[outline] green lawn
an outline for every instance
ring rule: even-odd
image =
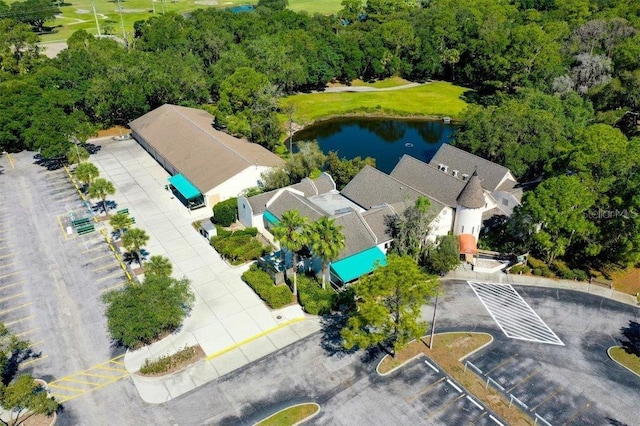
[[[617,346],[619,347],[612,347],[609,352],[612,358],[636,373],[636,374],[640,375],[640,357],[634,354],[626,352],[624,348]]]
[[[382,88],[388,88],[400,86],[405,85],[411,83],[411,82],[400,77],[391,77],[386,79],[373,82],[367,82],[359,79],[352,81],[351,86],[361,86],[372,87],[381,89]]]
[[[467,104],[461,97],[468,89],[445,82],[435,82],[420,86],[392,91],[368,92],[324,93],[300,94],[287,97],[282,100],[282,106],[294,105],[294,121],[303,125],[309,124],[315,121],[349,114],[439,117],[447,116],[458,119]]]
[[[155,0],[124,0],[119,3],[123,10],[122,17],[124,22],[125,30],[130,38],[133,32],[133,22],[154,16],[154,8],[157,15],[170,10],[179,13],[207,7],[228,7],[245,4],[256,4],[257,0]],[[62,14],[53,21],[47,23],[48,26],[55,27],[53,33],[41,35],[43,42],[65,41],[76,30],[83,29],[97,35],[96,27],[91,5],[91,0],[70,0],[61,8]],[[103,35],[106,32],[122,37],[122,32],[117,0],[94,0],[94,3]],[[311,13],[318,13],[327,14],[334,13],[341,9],[341,0],[289,0],[290,8],[297,11],[305,10]],[[7,0],[11,3],[18,0]]]
[[[319,409],[318,405],[309,403],[310,404],[303,404],[287,408],[266,419],[256,424],[262,426],[289,426],[297,423],[309,417],[318,411]]]

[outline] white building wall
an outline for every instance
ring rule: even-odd
[[[455,235],[466,234],[472,234],[478,242],[480,230],[482,226],[482,218],[483,208],[471,209],[459,206],[457,207],[455,216],[454,233]]]
[[[497,203],[497,207],[504,211],[509,217],[513,213],[513,209],[520,204],[516,197],[512,194],[505,191],[496,191],[491,194],[494,199],[495,199]]]
[[[209,204],[209,197],[217,198],[217,202],[223,201],[232,197],[236,197],[246,189],[257,186],[261,176],[261,174],[271,169],[271,167],[261,166],[251,166],[237,174],[223,183],[210,190],[205,193],[205,199]]]
[[[453,225],[454,216],[454,212],[452,208],[448,207],[444,207],[436,217],[430,224],[431,230],[428,239],[432,242],[436,241],[437,237],[446,235],[451,232]]]
[[[242,196],[238,196],[237,202],[238,208],[238,218],[241,224],[242,224],[246,227],[254,227],[253,220],[254,217],[252,208],[246,197]]]

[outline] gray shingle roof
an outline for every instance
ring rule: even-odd
[[[329,175],[323,173],[317,178],[312,180],[308,178],[304,178],[301,182],[289,186],[286,188],[291,188],[302,192],[307,197],[322,194],[336,190],[335,184]],[[281,189],[276,189],[248,198],[248,201],[252,208],[253,214],[259,214],[264,212],[266,208],[266,203]]]
[[[376,239],[360,214],[354,211],[339,215],[334,218],[336,224],[342,226],[342,232],[345,238],[345,247],[340,253],[338,259],[344,258],[370,248],[376,245]]]
[[[302,197],[290,191],[285,190],[268,206],[268,210],[279,219],[281,219],[284,213],[291,210],[298,210],[301,216],[309,218],[312,222],[327,214]]]
[[[429,163],[437,168],[440,163],[449,167],[446,173],[452,173],[454,169],[459,171],[459,177],[463,174],[471,175],[476,169],[478,174],[482,178],[482,182],[483,188],[491,192],[497,189],[506,174],[510,174],[509,169],[503,166],[490,161],[448,144],[443,144],[436,153]]]
[[[283,165],[284,161],[260,145],[241,140],[212,128],[213,117],[204,110],[166,104],[130,122],[130,128],[149,144],[203,193],[207,192],[251,166],[257,165],[273,167]]]
[[[475,171],[468,181],[466,185],[458,197],[457,202],[460,206],[472,209],[479,208],[483,208],[486,204],[483,191],[480,180]]]
[[[389,227],[389,220],[397,215],[390,205],[384,205],[383,207],[375,208],[362,213],[361,214],[363,218],[378,240],[378,244],[391,240],[392,238]]]
[[[400,215],[408,207],[414,204],[416,200],[419,196],[428,196],[428,195],[397,179],[385,173],[370,166],[365,166],[347,185],[340,193],[357,204],[368,210],[375,206],[381,206],[384,204],[390,204]],[[434,215],[440,212],[444,206],[441,202],[431,199],[431,211]]]
[[[438,201],[450,207],[455,207],[457,197],[465,186],[465,181],[462,180],[440,170],[436,167],[416,159],[408,155],[404,155],[392,171],[390,175],[395,178],[412,186],[433,200]]]

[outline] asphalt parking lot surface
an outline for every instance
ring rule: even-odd
[[[379,377],[374,369],[381,354],[332,354],[325,334],[315,334],[166,403],[155,405],[144,404],[120,364],[122,353],[110,347],[100,295],[111,287],[122,285],[124,277],[98,231],[82,236],[65,234],[70,211],[81,216],[86,209],[62,170],[49,171],[33,164],[30,153],[16,154],[14,167],[1,156],[0,202],[0,321],[31,342],[39,356],[23,367],[24,371],[49,380],[58,399],[66,399],[58,424],[151,424],[166,425],[251,424],[294,402],[316,401],[323,409],[309,424],[427,424],[431,425],[492,424],[491,418],[465,395],[419,359],[387,377]],[[490,378],[525,405],[522,409],[554,425],[635,425],[640,417],[640,380],[610,360],[605,349],[620,342],[621,328],[640,321],[638,309],[591,295],[569,291],[513,286],[515,292],[565,346],[508,338],[467,282],[448,282],[438,307],[438,331],[469,330],[490,331],[496,342],[469,358],[483,377]],[[492,300],[494,316],[501,305],[500,300]],[[522,305],[525,322],[532,318]],[[424,309],[425,318],[431,319],[430,308]]]
[[[24,152],[12,155],[14,161],[10,164],[3,158],[4,171],[0,178],[0,248],[0,319],[10,331],[30,341],[35,356],[21,364],[21,369],[49,382],[51,391],[58,400],[63,402],[86,394],[124,377],[126,372],[116,359],[122,352],[112,348],[107,334],[104,307],[100,299],[103,291],[123,285],[125,281],[124,273],[99,232],[80,235],[74,232],[67,234],[67,226],[73,218],[92,217],[64,170],[51,170],[34,164],[33,154]],[[108,367],[100,373],[95,367]]]
[[[640,317],[638,308],[584,293],[551,289],[515,286],[513,287],[540,319],[563,342],[565,346],[544,342],[528,341],[507,337],[467,282],[448,282],[445,286],[446,297],[438,307],[439,331],[474,328],[492,333],[495,339],[494,344],[468,358],[480,371],[479,375],[485,380],[490,378],[501,387],[507,397],[514,396],[513,404],[524,403],[523,410],[533,417],[537,414],[550,424],[593,425],[636,425],[640,416],[640,406],[636,403],[640,397],[640,378],[630,373],[609,359],[606,349],[621,342],[621,329]],[[458,312],[466,312],[463,317]]]

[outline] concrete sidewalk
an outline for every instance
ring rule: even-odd
[[[461,267],[447,274],[444,279],[448,279],[467,280],[483,282],[501,283],[515,285],[531,286],[572,290],[596,295],[630,305],[638,307],[637,299],[631,295],[586,282],[567,280],[558,280],[526,275],[506,274],[502,272],[494,273],[482,273],[476,272]]]
[[[158,342],[126,355],[124,361],[127,371],[134,374],[146,359],[174,353],[188,345],[199,344],[210,360],[167,378],[140,378],[134,375],[134,381],[144,401],[156,403],[166,401],[283,347],[320,329],[318,321],[307,317],[298,304],[278,310],[271,310],[240,278],[248,266],[230,267],[191,224],[197,218],[211,216],[210,209],[200,209],[195,215],[187,209],[165,189],[169,175],[135,140],[114,141],[102,139],[98,142],[102,148],[90,159],[99,169],[102,176],[112,181],[117,189],[117,194],[108,198],[117,203],[117,209],[128,208],[131,215],[136,218],[136,227],[143,229],[152,237],[144,249],[149,255],[163,255],[172,261],[175,278],[188,277],[195,296],[195,304],[180,330]]]

